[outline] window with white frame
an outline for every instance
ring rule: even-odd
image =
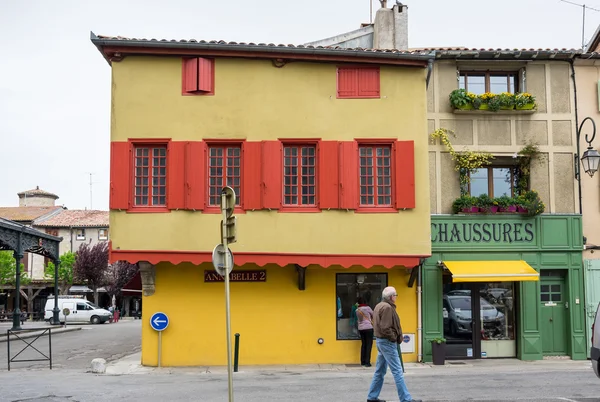
[[[85,229],[77,229],[76,234],[76,240],[85,240],[86,238],[85,233]]]
[[[98,232],[98,239],[101,240],[108,240],[108,229],[99,229]]]

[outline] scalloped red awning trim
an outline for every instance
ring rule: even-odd
[[[389,269],[394,267],[403,266],[407,268],[412,268],[419,265],[420,259],[430,257],[422,255],[387,255],[353,254],[301,254],[257,252],[234,252],[235,265],[241,266],[248,263],[252,263],[262,267],[267,264],[276,264],[280,266],[295,264],[305,267],[309,265],[318,265],[324,267],[338,265],[347,268],[354,266],[361,266],[367,268],[375,266],[382,266]],[[212,261],[212,252],[174,251],[146,250],[118,250],[110,249],[110,262],[113,263],[120,260],[135,263],[142,261],[147,261],[154,265],[160,262],[169,262],[176,265],[186,261],[195,265]]]

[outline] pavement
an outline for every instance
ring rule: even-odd
[[[405,371],[408,376],[412,373],[439,375],[449,374],[453,375],[460,371],[487,371],[500,370],[507,372],[550,371],[591,370],[591,361],[575,361],[568,359],[549,359],[530,361],[515,359],[481,359],[479,360],[447,361],[445,365],[440,366],[429,363],[405,363]],[[107,363],[105,375],[152,374],[202,373],[211,374],[227,374],[227,366],[197,366],[175,367],[153,367],[141,365],[141,351]],[[372,372],[375,367],[367,368],[352,364],[310,364],[306,365],[240,365],[237,373],[264,373],[268,372],[275,373],[292,372],[296,373],[303,372],[328,371],[337,372]]]

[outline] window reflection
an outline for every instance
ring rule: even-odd
[[[515,334],[514,321],[513,282],[498,282],[496,283],[489,283],[483,284],[480,292],[482,301],[481,305],[482,329],[482,342],[496,340],[515,340]],[[484,349],[482,343],[482,350]]]
[[[357,302],[358,297],[363,297],[368,305],[373,309],[381,300],[382,291],[387,285],[387,274],[336,274],[336,293],[337,339],[360,339],[356,314]]]

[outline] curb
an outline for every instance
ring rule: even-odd
[[[11,340],[15,340],[31,338],[36,337],[42,334],[44,330],[35,330],[33,331],[21,332],[17,332],[13,337],[11,333]],[[78,331],[82,329],[81,327],[70,327],[72,328],[66,327],[68,328],[62,328],[52,329],[52,335],[68,332]],[[2,333],[4,334],[0,334],[0,343],[7,342],[8,338],[6,333]],[[19,338],[15,337],[18,335]]]

